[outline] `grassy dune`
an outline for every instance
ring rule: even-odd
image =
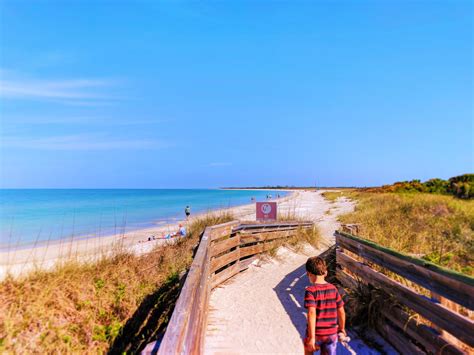
[[[38,271],[19,279],[9,278],[0,283],[0,353],[101,353],[111,350],[118,353],[125,351],[135,351],[152,339],[163,329],[171,314],[179,289],[179,273],[187,269],[192,261],[193,248],[197,244],[200,235],[206,226],[225,222],[232,219],[232,215],[224,214],[217,216],[209,216],[192,223],[188,229],[189,237],[179,240],[176,244],[161,248],[157,248],[150,253],[142,256],[136,256],[123,251],[110,258],[106,258],[95,264],[80,264],[72,262],[59,266],[53,272],[44,272]]]
[[[343,197],[344,196],[348,193],[353,191],[353,189],[339,189],[341,190],[333,191],[326,191],[322,193],[323,197],[327,200],[332,201],[330,202],[335,202],[339,197]]]
[[[348,192],[347,196],[358,201],[354,212],[340,217],[342,223],[361,223],[360,235],[382,245],[404,252],[414,254],[435,263],[469,275],[473,275],[474,237],[474,200],[462,200],[451,196],[420,193],[413,194],[405,193],[386,193]]]

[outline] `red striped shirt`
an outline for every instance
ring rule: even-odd
[[[329,283],[324,284],[315,284],[307,287],[306,290],[304,300],[304,305],[307,309],[312,307],[316,308],[316,336],[325,336],[332,335],[337,333],[337,309],[343,307],[344,303],[335,286]]]

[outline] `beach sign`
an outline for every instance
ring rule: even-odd
[[[263,221],[276,220],[277,218],[277,203],[275,202],[256,202],[256,220],[259,221]]]

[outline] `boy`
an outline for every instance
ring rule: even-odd
[[[342,333],[345,337],[345,314],[343,306],[344,304],[335,286],[325,281],[327,274],[327,269],[325,261],[319,257],[310,257],[306,263],[306,270],[311,286],[306,287],[304,305],[308,310],[306,338],[304,340],[305,355],[309,355],[321,348],[321,355],[336,355],[336,350],[338,333]]]

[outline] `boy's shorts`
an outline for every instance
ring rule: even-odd
[[[316,336],[316,344],[319,345],[320,349],[320,354],[323,355],[336,355],[336,353],[338,338],[337,334],[333,334],[335,335],[325,336]],[[306,342],[306,338],[304,341]]]

